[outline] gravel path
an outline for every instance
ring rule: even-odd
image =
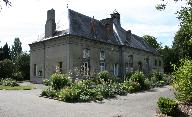
[[[39,88],[28,91],[9,91],[1,90],[0,93],[0,117],[119,117],[117,116],[126,117],[155,117],[156,113],[156,104],[157,100],[160,96],[164,96],[172,98],[174,97],[173,92],[169,86],[168,86],[161,88],[156,88],[149,91],[142,92],[131,94],[126,95],[128,96],[119,96],[115,99],[105,100],[101,103],[92,102],[90,103],[69,103],[61,102],[56,100],[39,97],[39,95],[41,91],[42,86],[37,86],[41,88]]]

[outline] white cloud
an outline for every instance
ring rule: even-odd
[[[168,7],[164,12],[160,12],[155,9],[155,6],[158,2],[154,0],[120,0],[116,1],[108,0],[97,0],[93,1],[87,0],[14,0],[12,2],[12,7],[7,8],[3,4],[3,9],[0,13],[0,46],[4,45],[7,41],[9,45],[12,45],[15,37],[19,37],[22,41],[24,50],[29,50],[28,44],[36,40],[37,40],[38,36],[44,34],[44,27],[46,20],[46,14],[48,9],[54,8],[56,11],[56,22],[59,22],[59,25],[64,28],[67,28],[66,21],[67,23],[67,4],[69,4],[69,8],[77,11],[90,17],[95,16],[96,19],[102,19],[110,16],[110,12],[111,14],[115,9],[121,14],[121,18],[122,26],[126,29],[131,29],[135,33],[139,35],[145,34],[145,33],[160,37],[167,33],[174,33],[178,29],[177,24],[178,23],[173,13],[178,9],[178,5],[173,5],[172,7]],[[166,22],[171,22],[170,24]]]

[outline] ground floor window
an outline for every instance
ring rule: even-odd
[[[33,69],[33,75],[36,76],[37,76],[37,66],[38,65],[34,64]]]
[[[116,76],[120,75],[119,74],[119,65],[118,64],[114,64],[113,67],[113,74]]]
[[[104,71],[105,69],[105,62],[100,62],[100,71]]]
[[[89,66],[89,62],[83,62],[83,75],[89,75],[89,70],[90,72]]]

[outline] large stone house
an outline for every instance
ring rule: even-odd
[[[143,38],[131,33],[131,30],[125,30],[121,27],[120,18],[120,14],[117,12],[113,12],[110,18],[99,20],[84,15],[69,9],[68,14],[69,28],[66,30],[58,31],[56,30],[55,15],[55,11],[52,9],[47,11],[47,20],[45,26],[45,36],[42,40],[29,44],[31,57],[30,60],[30,80],[34,82],[41,83],[44,78],[49,78],[51,74],[57,71],[57,70],[63,73],[68,73],[73,75],[86,76],[90,76],[101,71],[106,70],[115,75],[121,78],[123,76],[128,72],[139,70],[144,71],[142,72],[147,73],[158,70],[158,71],[163,72],[163,62],[161,57],[156,50],[149,45]]]

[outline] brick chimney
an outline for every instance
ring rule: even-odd
[[[120,26],[121,26],[120,21],[120,14],[115,10],[111,15],[110,13],[112,20],[113,18],[114,23],[115,23]]]
[[[55,10],[53,9],[49,10],[47,12],[47,20],[45,26],[45,38],[53,37],[56,30],[55,15]]]

